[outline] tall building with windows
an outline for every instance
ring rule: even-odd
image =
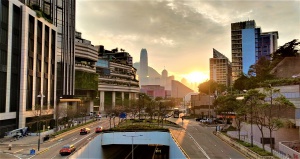
[[[57,27],[57,77],[58,75],[57,82],[57,96],[60,97],[64,96],[68,97],[72,97],[74,94],[75,72],[74,67],[75,69],[75,52],[74,48],[75,46],[74,42],[75,38],[75,14],[76,0],[18,0],[30,7],[34,10],[39,10],[43,12],[43,14],[37,16],[45,16],[51,23]]]
[[[143,48],[140,53],[140,66],[139,70],[140,74],[139,77],[140,85],[147,85],[149,81],[148,80],[148,59],[147,50]]]
[[[255,53],[256,45],[258,45],[256,39],[258,36],[256,32],[258,31],[256,28],[256,24],[254,20],[250,20],[252,21],[248,21],[233,23],[231,25],[231,38],[232,60],[232,77],[234,82],[237,78],[239,78],[242,73],[248,73],[247,69],[249,69],[249,66],[255,63]]]
[[[258,53],[256,57],[256,61],[257,60],[262,57],[266,57],[267,59],[271,60],[271,55],[277,50],[278,46],[277,39],[279,38],[278,31],[274,31],[272,32],[265,32],[260,34],[260,37],[258,41],[259,42],[258,47]]]
[[[231,68],[231,64],[228,58],[221,53],[214,49],[213,50],[213,58],[210,58],[210,79],[215,81],[219,84],[223,84],[228,87],[231,85],[231,76],[232,72]]]
[[[271,54],[277,49],[278,32],[270,32],[262,33],[261,28],[256,26],[255,20],[248,20],[248,21],[233,23],[231,25],[231,39],[232,61],[232,77],[234,82],[237,79],[243,74],[247,74],[250,66],[254,64],[260,58],[264,56],[270,59]]]
[[[4,132],[6,132],[17,128],[30,127],[32,131],[37,131],[36,123],[38,116],[43,116],[43,120],[50,121],[53,117],[53,111],[55,106],[56,96],[56,52],[57,28],[51,23],[51,19],[45,16],[41,17],[37,6],[28,6],[17,0],[2,0],[0,3],[0,18],[1,24],[0,29],[1,31],[0,50],[0,136],[4,136]]]

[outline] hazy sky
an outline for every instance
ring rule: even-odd
[[[146,47],[148,54],[148,64],[160,73],[164,68],[178,80],[195,71],[201,72],[209,77],[209,60],[212,56],[213,48],[224,54],[231,60],[231,46],[230,29],[231,23],[249,20],[255,20],[257,26],[261,27],[263,32],[274,31],[279,31],[279,37],[278,42],[279,46],[294,39],[300,39],[300,0],[295,1],[279,0],[275,1],[269,0],[256,0],[252,1],[246,0],[234,1],[222,0],[209,0],[205,1],[199,0],[170,0],[166,1],[162,0],[88,0],[77,0],[76,17],[76,30],[82,32],[82,37],[86,39],[91,40],[93,45],[104,45],[106,49],[110,50],[117,47],[125,49],[125,51],[130,53],[133,58],[133,62],[139,62],[141,49]]]

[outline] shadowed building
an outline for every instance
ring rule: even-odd
[[[222,84],[228,87],[231,85],[231,74],[232,76],[231,64],[228,58],[221,53],[214,49],[213,50],[213,58],[210,58],[210,79],[213,80],[219,84]]]
[[[50,15],[42,17],[38,15],[41,11],[37,12],[40,6],[32,4],[28,7],[29,0],[25,4],[17,0],[1,0],[0,5],[1,36],[0,75],[0,137],[6,132],[17,128],[30,127],[32,132],[37,130],[36,122],[40,115],[48,124],[53,117],[53,112],[56,102],[56,70],[57,34],[55,25],[52,24],[52,20]],[[54,127],[50,124],[52,129]]]

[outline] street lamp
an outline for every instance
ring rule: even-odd
[[[40,94],[36,96],[39,98],[41,98],[40,103],[40,108],[39,121],[38,128],[39,132],[38,145],[38,152],[40,149],[40,132],[41,134],[40,129],[40,123],[41,115],[42,107],[43,99],[45,96],[44,95],[40,93]]]
[[[134,155],[133,142],[133,138],[135,137],[144,136],[142,135],[122,135],[125,137],[131,137],[132,141],[132,159],[134,159]]]

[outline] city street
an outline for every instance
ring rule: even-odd
[[[221,140],[213,134],[215,127],[207,127],[199,124],[201,123],[194,120],[196,119],[184,119],[183,124],[184,129],[171,129],[172,133],[178,142],[191,159],[207,158],[208,159],[225,158],[238,159],[247,158],[239,152]],[[175,122],[180,125],[182,125],[182,118],[172,118],[172,117],[168,119]]]
[[[102,118],[102,119],[85,126],[91,129],[90,133],[86,135],[80,135],[79,131],[80,127],[65,133],[54,139],[50,139],[50,140],[43,143],[43,141],[41,144],[40,151],[37,150],[37,146],[38,136],[30,136],[22,138],[17,141],[13,141],[12,144],[13,145],[12,150],[8,150],[8,146],[9,142],[1,144],[0,147],[0,158],[52,158],[50,159],[57,158],[65,158],[68,156],[60,156],[59,151],[62,147],[63,146],[67,144],[73,144],[77,149],[86,144],[96,136],[100,134],[101,133],[94,133],[95,129],[97,126],[101,126],[105,129],[109,128],[109,119],[107,118]],[[33,147],[36,151],[36,155],[30,155],[30,151]]]
[[[215,129],[215,127],[208,127],[201,125],[193,119],[185,119],[183,122],[183,128],[176,128],[170,127],[170,130],[174,137],[177,141],[186,154],[192,159],[207,158],[207,159],[224,158],[240,159],[242,158],[247,158],[226,143],[221,140],[212,133]],[[41,144],[41,148],[39,152],[36,152],[36,155],[29,155],[30,149],[37,147],[37,136],[30,136],[19,140],[21,141],[23,140],[28,142],[30,144],[23,144],[15,145],[12,150],[7,150],[7,145],[0,145],[0,154],[1,158],[48,158],[52,159],[61,158],[67,158],[67,156],[60,156],[59,151],[63,145],[72,144],[78,149],[86,144],[91,140],[98,135],[94,131],[96,127],[101,125],[105,129],[109,128],[109,118],[102,118],[101,121],[97,121],[85,127],[91,128],[91,132],[85,135],[79,135],[79,128],[73,131],[68,132],[56,138]],[[174,118],[172,117],[167,119],[174,122],[182,126],[182,118]],[[116,153],[112,154],[107,154],[108,156],[115,155],[123,155],[121,154]],[[138,153],[143,151],[137,151],[137,155],[146,153]],[[130,146],[122,145],[128,147],[130,152]],[[118,148],[112,148],[116,150]],[[33,140],[29,142],[28,140]]]

